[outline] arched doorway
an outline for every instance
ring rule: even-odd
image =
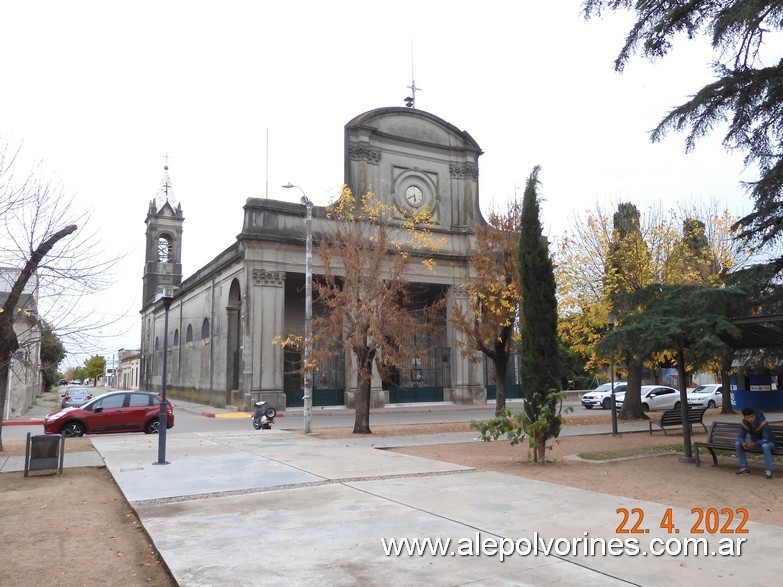
[[[239,282],[236,278],[231,283],[228,298],[228,304],[226,308],[227,318],[227,331],[226,374],[227,404],[232,404],[232,398],[238,395],[240,375],[241,354],[240,349],[241,330],[240,326],[241,312],[241,290]]]

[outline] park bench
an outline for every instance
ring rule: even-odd
[[[740,429],[740,424],[737,422],[721,422],[715,421],[712,425],[709,431],[708,439],[706,443],[694,443],[696,465],[700,467],[700,449],[704,448],[708,450],[712,456],[714,466],[718,465],[716,450],[723,450],[735,452]],[[783,440],[783,423],[768,423],[779,443]],[[783,456],[783,447],[779,444],[777,448],[773,449],[772,454]],[[746,451],[747,452],[762,454],[762,450],[754,448]]]
[[[653,431],[653,425],[657,426],[667,435],[666,428],[682,427],[682,417],[680,409],[674,410],[667,410],[662,413],[660,421],[656,422],[651,419],[649,423],[651,436]],[[707,409],[688,409],[688,423],[691,430],[694,424],[702,425],[707,433],[707,428],[703,421],[704,414]]]

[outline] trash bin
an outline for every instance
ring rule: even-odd
[[[53,469],[57,469],[58,473],[62,473],[63,465],[65,436],[57,435],[33,435],[28,432],[27,437],[25,459],[24,476],[27,477],[29,471]]]

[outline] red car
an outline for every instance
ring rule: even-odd
[[[160,407],[163,398],[157,393],[138,391],[120,391],[103,394],[78,407],[69,407],[48,415],[44,420],[44,430],[46,434],[61,434],[72,437],[87,434],[99,434],[129,432],[144,432],[148,434],[157,433],[159,429]],[[174,427],[174,417],[171,404],[167,401],[167,428]]]

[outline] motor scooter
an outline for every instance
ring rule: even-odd
[[[254,412],[252,416],[253,422],[253,426],[256,430],[263,429],[270,429],[275,420],[276,412],[275,408],[270,405],[265,401],[258,401],[253,404],[254,408]]]

